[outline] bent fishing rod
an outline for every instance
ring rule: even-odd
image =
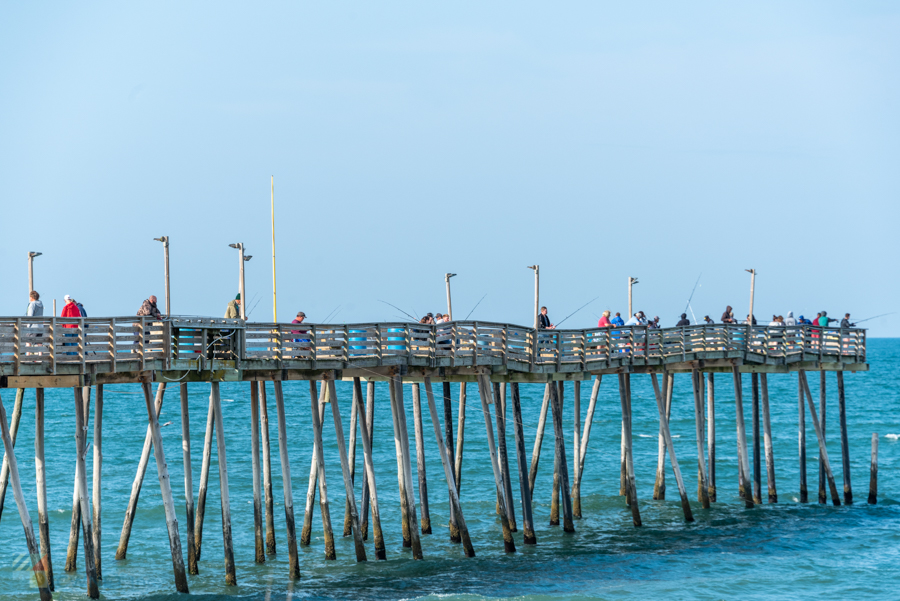
[[[487,293],[485,293],[472,309],[467,315],[463,321],[464,321],[468,320],[471,315],[484,298],[486,297]]]
[[[557,328],[568,319],[590,304],[598,299],[599,295],[593,299],[592,299],[574,311],[554,326],[556,328]]]
[[[396,309],[408,317],[414,322],[419,322],[418,318],[415,318],[407,312],[395,305],[386,301],[377,298],[378,301],[388,305]]]

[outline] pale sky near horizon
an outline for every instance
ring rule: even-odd
[[[91,316],[134,314],[148,294],[164,297],[162,247],[153,237],[171,236],[173,312],[221,316],[237,289],[237,258],[229,243],[243,241],[253,258],[246,267],[252,321],[272,320],[269,178],[275,176],[279,319],[288,322],[299,309],[318,322],[337,307],[336,322],[387,321],[401,315],[379,298],[418,315],[445,310],[443,274],[452,271],[454,314],[461,320],[485,294],[472,319],[531,324],[533,263],[541,265],[541,299],[556,322],[595,296],[600,298],[566,322],[566,327],[592,327],[603,308],[627,313],[627,277],[636,275],[635,307],[674,326],[699,275],[694,314],[718,319],[727,303],[746,316],[750,267],[757,268],[756,315],[761,322],[778,313],[871,316],[900,310],[897,274],[900,174],[900,5],[895,2],[625,3],[615,2],[309,3],[16,3],[2,0],[0,15],[0,315],[21,315],[27,303],[27,251],[37,251],[35,286],[48,308],[67,293],[83,302]],[[872,336],[900,336],[900,313],[867,322]]]

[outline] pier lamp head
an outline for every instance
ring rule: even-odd
[[[537,265],[533,265],[531,266],[527,266],[526,268],[534,270],[538,269],[538,267]]]
[[[155,241],[158,241],[162,243],[166,246],[168,246],[168,240],[169,242],[168,236],[160,236],[162,237],[154,238]]]
[[[458,274],[450,273],[446,273],[445,275],[445,279],[448,280],[453,277],[457,275]]]
[[[745,269],[746,272],[750,273],[755,275],[755,269]]]
[[[629,278],[631,284],[638,284],[639,282],[638,278],[632,277]]]
[[[227,245],[231,248],[237,249],[241,248],[241,243],[234,243]]]
[[[244,261],[248,261],[252,259],[252,255],[248,255],[244,256]]]
[[[36,252],[32,251],[28,253],[28,257],[30,258],[34,258],[42,255],[42,253],[40,252]]]

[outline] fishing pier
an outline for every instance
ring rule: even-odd
[[[483,411],[498,516],[497,545],[514,554],[517,544],[534,545],[541,534],[532,517],[532,500],[548,417],[553,431],[553,491],[549,523],[577,536],[584,470],[592,465],[587,450],[600,386],[617,387],[621,412],[619,488],[636,527],[642,525],[632,450],[632,378],[651,379],[659,422],[659,448],[653,498],[665,498],[666,473],[674,476],[686,522],[695,519],[676,451],[697,462],[699,511],[715,511],[716,496],[716,386],[734,386],[740,495],[747,507],[778,501],[769,409],[768,376],[797,379],[801,502],[807,502],[806,419],[819,445],[819,502],[853,503],[845,410],[844,372],[867,371],[865,329],[810,326],[773,327],[723,324],[659,329],[640,327],[552,330],[481,321],[457,321],[434,325],[401,322],[336,325],[267,323],[207,318],[48,318],[0,317],[0,422],[5,453],[0,481],[0,511],[8,484],[12,488],[41,599],[51,599],[61,548],[51,553],[44,467],[44,389],[72,388],[75,406],[72,430],[77,444],[71,456],[50,459],[75,463],[72,523],[64,569],[74,571],[80,537],[88,596],[99,597],[103,562],[126,558],[135,512],[147,467],[155,462],[164,506],[176,591],[189,593],[189,574],[199,573],[212,452],[218,457],[225,582],[238,583],[232,541],[228,462],[247,462],[252,466],[255,561],[262,563],[275,547],[274,510],[269,437],[269,409],[274,395],[277,448],[280,458],[289,568],[285,578],[302,578],[298,545],[309,545],[317,494],[327,559],[336,556],[324,459],[323,421],[332,419],[341,468],[339,510],[344,517],[343,535],[353,539],[357,562],[387,558],[377,496],[388,483],[376,487],[373,445],[394,445],[399,496],[403,544],[417,560],[424,558],[423,539],[432,533],[424,460],[426,452],[439,454],[449,507],[449,537],[470,557],[476,556],[460,503],[465,428],[466,403]],[[147,431],[130,498],[101,498],[104,384],[139,384],[146,405]],[[839,491],[824,440],[824,385],[818,409],[809,390],[807,372],[837,372],[842,485]],[[309,456],[289,458],[283,382],[307,380],[313,448]],[[158,416],[165,394],[177,386],[181,405],[184,484],[170,482]],[[35,397],[36,499],[25,499],[15,455],[16,432],[25,425],[22,408],[26,393]],[[247,381],[246,396],[238,400],[252,426],[251,451],[224,431],[219,384]],[[696,439],[675,446],[669,427],[674,377],[691,378]],[[193,384],[202,382],[210,393],[202,449],[192,448],[188,400]],[[530,458],[527,454],[520,393],[521,385],[542,386],[543,400]],[[117,550],[101,549],[100,503],[121,505],[124,521]],[[372,439],[375,386],[388,388],[394,441]],[[310,468],[299,537],[292,476],[306,461]],[[571,381],[574,432],[563,431],[564,387]],[[750,375],[752,444],[748,445],[743,390],[744,374]],[[93,479],[87,481],[87,436],[93,390]],[[351,399],[338,399],[335,381],[353,382]],[[187,524],[178,525],[175,497],[184,497]],[[457,415],[453,415],[450,383],[461,383]],[[582,423],[581,383],[591,387]],[[192,465],[201,451],[200,481],[195,488]],[[876,466],[874,448],[870,502],[874,502]],[[358,441],[362,448],[362,477],[357,471]],[[15,389],[15,402],[9,417],[5,406]],[[29,511],[37,506],[37,534]],[[411,412],[414,433],[407,431]]]

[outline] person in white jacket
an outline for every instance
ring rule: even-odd
[[[41,295],[36,291],[32,290],[29,295],[29,303],[26,312],[26,316],[31,317],[39,317],[43,316],[43,303],[39,300]]]

